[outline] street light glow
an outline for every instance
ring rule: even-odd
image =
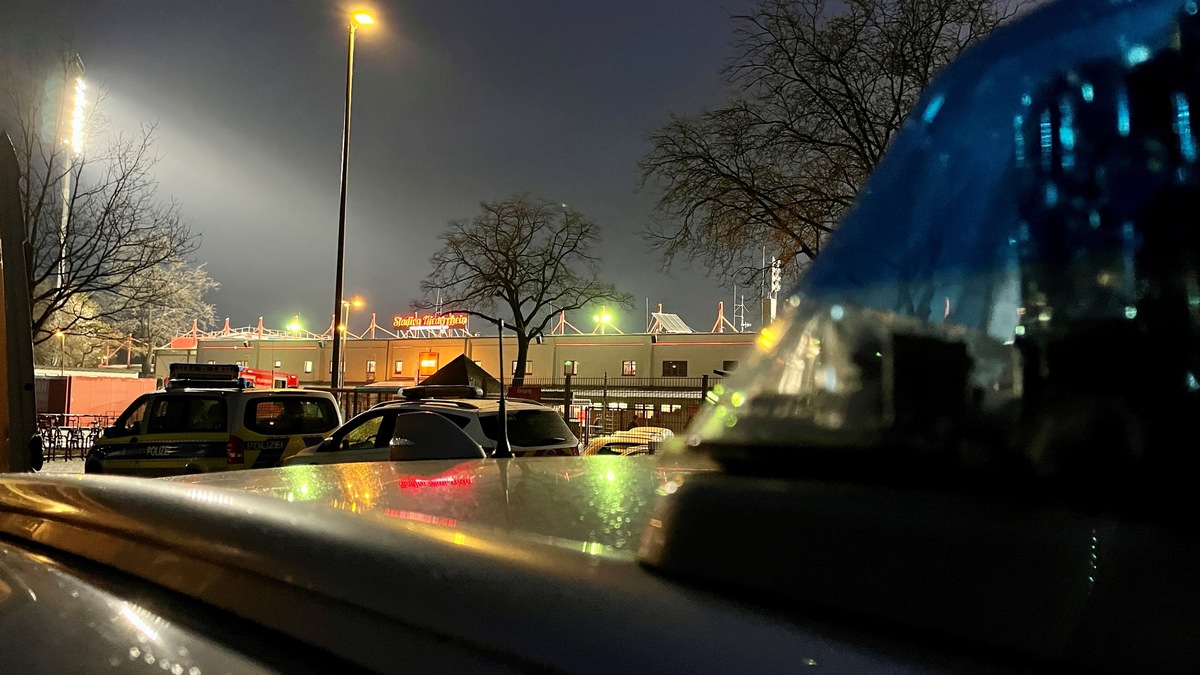
[[[82,152],[85,97],[86,86],[82,76],[76,79],[74,91],[74,103],[72,113],[70,145],[73,153],[77,155]]]
[[[359,12],[352,15],[353,20],[360,25],[371,25],[375,23],[374,19],[369,13],[363,12]]]

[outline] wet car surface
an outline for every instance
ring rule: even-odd
[[[660,463],[651,458],[594,457],[549,457],[503,460],[371,462],[285,467],[277,472],[250,474],[241,479],[219,474],[168,480],[198,487],[231,488],[316,507],[330,507],[368,519],[394,519],[437,524],[447,527],[493,529],[552,542],[571,548],[632,559],[640,537],[663,497],[673,493],[696,473],[715,470],[715,465],[700,458]]]

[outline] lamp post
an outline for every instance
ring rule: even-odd
[[[370,14],[360,12],[352,15],[348,25],[348,42],[346,86],[340,184],[340,196],[336,270],[334,316],[339,316],[343,310],[343,289],[348,171],[350,145],[351,113],[355,32],[358,25],[369,25],[375,23]],[[342,384],[341,365],[343,361],[342,346],[342,337],[334,336],[332,362],[335,372],[332,378],[334,387],[340,388]]]
[[[356,298],[352,301],[342,301],[342,319],[337,328],[339,334],[335,343],[335,352],[339,360],[335,362],[337,372],[334,379],[334,386],[341,389],[344,385],[345,347],[346,335],[348,328],[348,318],[350,307],[360,308],[365,304],[360,298]]]
[[[56,329],[55,336],[60,338],[60,376],[65,376],[65,339],[66,335],[64,331]]]

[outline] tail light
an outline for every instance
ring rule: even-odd
[[[227,462],[230,464],[240,464],[244,463],[245,453],[245,444],[242,438],[234,436],[230,436],[227,445]]]

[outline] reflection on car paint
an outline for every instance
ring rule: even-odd
[[[596,456],[585,460],[577,457],[497,460],[470,460],[447,466],[446,462],[361,462],[327,465],[299,465],[285,468],[280,474],[285,480],[252,481],[243,488],[289,501],[321,503],[362,516],[438,524],[455,528],[488,527],[532,536],[587,553],[617,552],[628,557],[660,498],[674,492],[691,473],[712,468],[701,462],[659,465],[653,457]],[[212,485],[220,485],[221,477],[215,475],[204,479]],[[560,516],[569,512],[574,514],[569,520]]]
[[[7,626],[0,634],[0,646],[5,672],[78,672],[82,663],[95,671],[112,670],[180,675],[206,675],[210,673],[267,673],[271,670],[136,603],[126,601],[77,578],[47,558],[0,544],[0,625]],[[28,633],[53,625],[72,626],[71,632],[59,634]],[[19,614],[23,617],[21,621],[5,621]]]

